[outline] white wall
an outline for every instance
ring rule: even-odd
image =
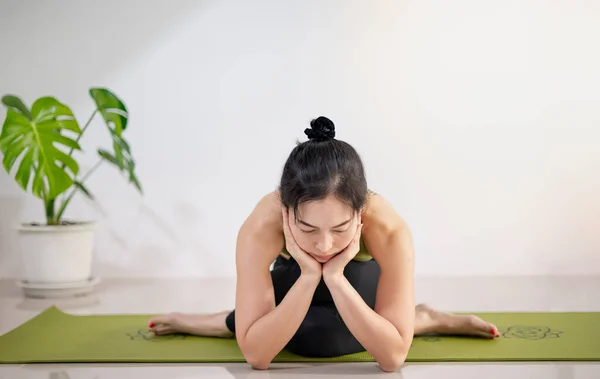
[[[100,201],[97,206],[78,198],[67,216],[99,220],[95,271],[104,276],[233,276],[235,238],[239,226],[263,194],[275,188],[285,159],[311,118],[325,114],[337,123],[338,137],[355,145],[365,159],[371,187],[390,199],[414,230],[419,275],[600,274],[600,49],[600,7],[597,2],[568,0],[552,1],[347,1],[178,1],[176,7],[160,1],[70,2],[5,2],[0,7],[1,91],[21,94],[30,105],[37,96],[53,95],[70,105],[83,123],[93,108],[86,91],[92,86],[108,86],[124,99],[132,114],[128,134],[146,193],[142,198],[110,167],[104,165],[88,182]],[[0,276],[15,276],[19,266],[11,223],[43,217],[41,203],[22,192],[4,171],[0,175]],[[84,137],[85,168],[95,163],[93,149],[110,141],[99,119]]]

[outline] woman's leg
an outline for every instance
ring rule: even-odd
[[[496,326],[474,315],[458,315],[437,310],[432,308],[426,304],[420,304],[416,306],[415,323],[415,335],[435,334],[446,335],[460,335],[487,338],[494,338],[500,336]]]
[[[154,317],[149,320],[149,330],[153,332],[157,335],[165,335],[175,333],[183,333],[204,336],[230,338],[235,335],[235,313],[231,310],[226,310],[221,312],[206,314],[187,314],[176,312]],[[289,261],[282,257],[278,257],[271,272],[275,295],[276,304],[280,303],[285,295],[300,275],[300,271],[299,267],[293,260]]]
[[[150,319],[149,326],[149,331],[153,332],[157,335],[165,335],[175,333],[182,333],[203,336],[228,338],[235,335],[226,327],[225,320],[230,311],[222,311],[222,312],[207,314],[188,314],[175,312],[164,315],[157,316]]]
[[[472,315],[457,315],[436,310],[424,304],[420,304],[416,306],[415,335],[432,334],[464,335],[488,338],[498,337],[498,330],[496,326]],[[231,310],[209,314],[192,314],[172,313],[150,319],[154,324],[149,328],[158,335],[162,335],[174,333],[184,333],[203,336],[224,337],[233,337],[235,332],[234,314]],[[311,331],[317,338],[324,337],[331,333],[339,336],[334,344],[338,344],[340,339],[347,339],[343,345],[353,350],[357,348],[356,341],[352,336],[348,335],[349,331],[342,323],[335,309],[326,306],[314,305],[306,316],[307,322],[303,323],[295,340],[290,342],[295,345],[298,351],[303,350],[303,346],[314,345],[310,337],[310,333],[300,333],[300,331]],[[332,347],[322,344],[323,352],[329,352]],[[319,326],[326,328],[325,333],[318,330]]]
[[[311,308],[295,337],[290,342],[290,349],[307,354],[327,355],[362,351],[361,347],[351,334],[335,309],[331,295],[322,280],[315,292]],[[415,310],[415,335],[433,334],[463,335],[490,338],[499,336],[496,326],[472,315],[457,315],[433,309],[425,304],[418,304]],[[211,314],[191,314],[173,313],[152,318],[150,329],[158,335],[180,332],[203,336],[230,337],[235,336],[235,311],[224,311]],[[344,274],[366,303],[373,309],[375,304],[379,267],[375,261],[361,262],[351,261],[346,268]],[[293,259],[289,260],[279,257],[271,273],[274,286],[276,304],[279,304],[300,275],[300,269]],[[309,347],[321,346],[320,350],[310,350]],[[324,343],[316,344],[315,341],[325,339]]]

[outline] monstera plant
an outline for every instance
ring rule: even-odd
[[[42,225],[31,222],[20,224],[23,253],[30,254],[31,261],[26,262],[27,275],[30,282],[46,282],[88,280],[89,269],[79,270],[79,274],[61,275],[40,272],[40,263],[51,259],[54,266],[61,249],[66,245],[78,245],[73,249],[71,260],[83,259],[89,267],[91,248],[90,222],[64,221],[63,216],[74,195],[78,192],[93,199],[92,193],[85,182],[101,163],[107,163],[115,167],[123,173],[129,182],[142,192],[142,188],[135,172],[135,163],[128,143],[123,136],[128,127],[129,114],[125,105],[114,93],[104,88],[90,88],[89,93],[96,107],[82,128],[69,106],[50,96],[37,98],[29,109],[18,96],[10,94],[2,97],[2,102],[7,111],[0,135],[0,150],[3,156],[2,163],[8,174],[14,177],[19,186],[43,202],[46,222]],[[96,149],[98,161],[89,171],[83,173],[74,153],[83,153],[79,142],[97,114],[102,118],[112,141],[112,149]],[[47,240],[51,231],[57,236],[55,251],[47,252],[54,245]],[[73,235],[71,242],[64,242],[67,235]],[[81,233],[87,233],[83,240]]]
[[[2,98],[2,102],[8,109],[0,137],[0,150],[3,155],[3,165],[7,172],[12,173],[17,182],[23,190],[29,191],[44,202],[47,225],[60,225],[63,214],[73,195],[78,190],[89,197],[93,196],[83,183],[98,165],[94,166],[87,174],[81,175],[79,163],[73,158],[73,152],[81,150],[79,141],[96,115],[101,115],[112,138],[112,152],[98,148],[99,162],[108,162],[127,174],[129,181],[141,191],[141,186],[134,172],[135,166],[129,145],[122,136],[127,127],[128,117],[127,109],[122,101],[109,90],[100,88],[92,88],[89,93],[97,106],[82,129],[70,108],[53,97],[42,97],[36,100],[30,110],[21,99],[13,95],[7,95]]]

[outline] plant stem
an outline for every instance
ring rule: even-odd
[[[55,205],[55,199],[51,199],[49,200],[45,200],[46,221],[48,225],[53,225],[57,224],[57,219],[55,219],[54,209]]]
[[[80,134],[77,136],[76,141],[78,143],[86,130],[90,124],[93,119],[95,115],[98,111],[96,108],[84,126]],[[75,148],[71,147],[68,154],[69,157],[73,155],[74,149]],[[62,167],[63,171],[64,169],[66,166],[66,165],[67,164],[63,163]]]
[[[49,200],[46,193],[45,194],[45,190],[41,190],[42,200],[44,204],[46,220],[46,224],[48,225],[52,225],[55,223],[54,216],[54,212],[55,200]],[[34,162],[32,165],[33,167],[33,171],[37,173],[37,166]]]
[[[84,183],[87,179],[99,166],[102,163],[103,159],[99,159],[93,167],[86,173],[81,180],[79,180],[80,183]]]
[[[76,142],[80,142],[79,141],[83,135],[93,119],[95,115],[98,111],[96,108],[84,126],[80,134],[77,136],[76,141]],[[69,157],[71,155],[74,149],[72,147],[69,153]]]
[[[60,220],[68,204],[71,200],[76,192],[79,188],[80,187],[74,186],[73,190],[71,192],[67,198],[62,203],[57,216],[57,220]],[[83,177],[79,182],[79,183],[83,184],[86,179],[99,167],[103,160],[101,158]]]
[[[57,224],[65,210],[67,205],[70,201],[78,188],[76,185],[73,190],[67,198],[62,204],[57,215],[56,220]],[[93,119],[95,115],[98,111],[97,107],[87,121],[82,130],[80,134],[77,136],[76,141],[78,143]],[[97,168],[101,161],[99,161],[86,175],[80,182],[83,183],[92,172]],[[72,156],[74,150],[73,146],[69,151],[68,156]],[[67,166],[63,162],[62,169],[63,169]],[[52,201],[52,208],[54,208],[54,201]],[[55,211],[52,209],[52,214]]]

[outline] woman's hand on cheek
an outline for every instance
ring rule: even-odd
[[[360,243],[362,227],[362,224],[359,224],[354,237],[350,244],[341,252],[324,264],[322,273],[324,281],[333,280],[343,276],[343,273],[346,266],[357,254],[360,249]]]
[[[283,207],[282,211],[283,219],[283,228],[286,244],[286,248],[289,253],[296,261],[300,267],[302,274],[321,279],[322,275],[322,265],[298,246],[293,236],[289,225],[290,217],[289,211]]]

